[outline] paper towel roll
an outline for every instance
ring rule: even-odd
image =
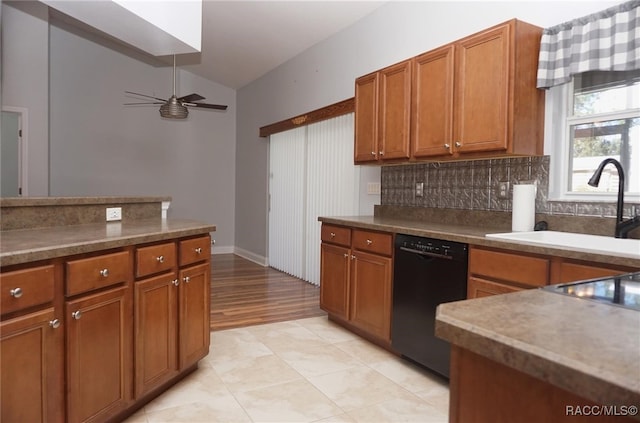
[[[536,187],[537,186],[530,184],[513,185],[512,231],[516,232],[527,231],[532,231],[535,223],[535,209]]]

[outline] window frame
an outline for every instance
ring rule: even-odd
[[[610,112],[578,117],[569,117],[573,106],[574,83],[572,78],[570,82],[550,88],[547,92],[545,103],[545,120],[544,149],[545,153],[551,156],[549,173],[549,187],[548,200],[554,201],[577,202],[581,201],[598,202],[617,202],[617,191],[612,193],[586,192],[575,192],[569,191],[569,173],[572,163],[570,162],[571,130],[572,125],[633,117],[637,117],[640,113],[640,109],[632,109],[621,112]],[[625,192],[625,203],[640,203],[640,192]]]

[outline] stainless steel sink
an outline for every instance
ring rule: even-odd
[[[640,240],[636,239],[623,239],[611,237],[594,235],[554,231],[533,231],[529,232],[518,232],[487,234],[486,238],[492,238],[532,245],[542,245],[553,247],[569,248],[576,251],[591,253],[607,254],[637,259],[640,259]]]

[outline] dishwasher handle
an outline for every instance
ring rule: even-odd
[[[450,260],[454,259],[453,258],[452,256],[422,251],[405,247],[399,247],[400,250],[411,253],[417,254],[422,256],[440,258]]]

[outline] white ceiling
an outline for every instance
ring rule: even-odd
[[[229,87],[237,89],[255,80],[317,43],[344,29],[382,5],[383,1],[231,1],[203,0],[202,50],[201,54],[188,54],[177,57],[178,66],[211,80]]]

